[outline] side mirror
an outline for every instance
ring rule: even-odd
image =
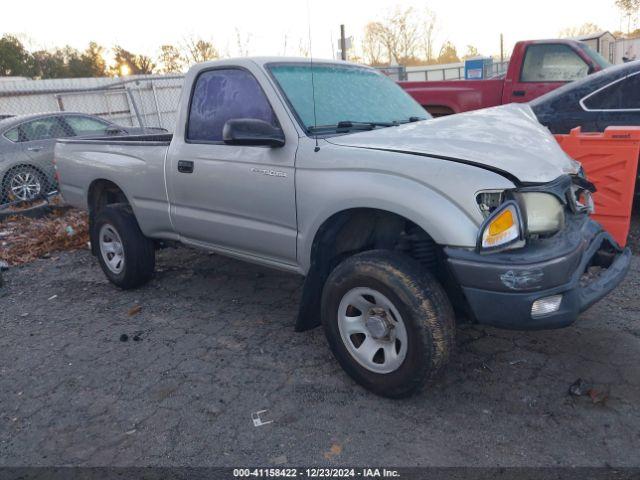
[[[111,136],[118,135],[126,134],[126,131],[121,128],[115,126],[111,126],[106,129],[106,134]]]
[[[262,120],[256,119],[231,119],[226,122],[223,128],[223,140],[227,145],[250,146],[259,146],[282,147],[285,143],[285,137],[282,130]]]

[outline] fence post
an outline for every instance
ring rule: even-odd
[[[144,128],[145,126],[134,97],[132,93],[131,89],[128,88],[128,86],[124,86],[125,90],[127,94],[127,98],[128,98],[134,110],[134,112],[141,128]]]
[[[153,80],[151,80],[151,87],[155,106],[158,120],[158,125],[159,127],[163,127],[163,122],[160,110],[155,84]]]
[[[65,111],[65,109],[63,103],[62,98],[60,94],[57,94],[55,95],[59,110],[60,111]]]

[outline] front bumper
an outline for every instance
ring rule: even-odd
[[[464,249],[449,247],[445,248],[448,264],[467,301],[472,315],[478,323],[505,328],[526,330],[560,328],[572,324],[582,312],[612,291],[624,278],[629,268],[631,253],[628,248],[622,249],[600,225],[581,214],[571,220],[563,231],[550,238],[531,241],[526,247],[516,250],[492,254],[482,254]],[[559,294],[563,296],[557,311],[537,317],[532,317],[532,304],[537,300]],[[588,270],[599,270],[595,276]]]

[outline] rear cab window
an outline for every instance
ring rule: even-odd
[[[247,71],[239,68],[220,68],[202,72],[197,79],[192,93],[187,126],[186,141],[197,143],[222,143],[222,134],[224,125],[228,120],[241,118],[263,120],[275,127],[279,126],[276,116],[264,92],[255,77]]]
[[[579,79],[588,75],[589,71],[589,67],[585,61],[572,49],[568,46],[563,44],[534,44],[528,46],[526,50],[522,68],[520,82],[567,82]]]

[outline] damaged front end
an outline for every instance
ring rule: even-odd
[[[481,192],[478,196],[478,205],[486,218],[479,231],[477,246],[474,250],[450,247],[445,248],[448,266],[461,287],[472,315],[477,322],[505,328],[524,329],[539,329],[564,327],[573,323],[579,314],[609,293],[622,281],[629,267],[631,254],[629,249],[622,249],[600,225],[589,218],[593,208],[592,194],[596,188],[582,176],[565,175],[547,184],[526,186],[503,192],[493,192],[492,198]]]

